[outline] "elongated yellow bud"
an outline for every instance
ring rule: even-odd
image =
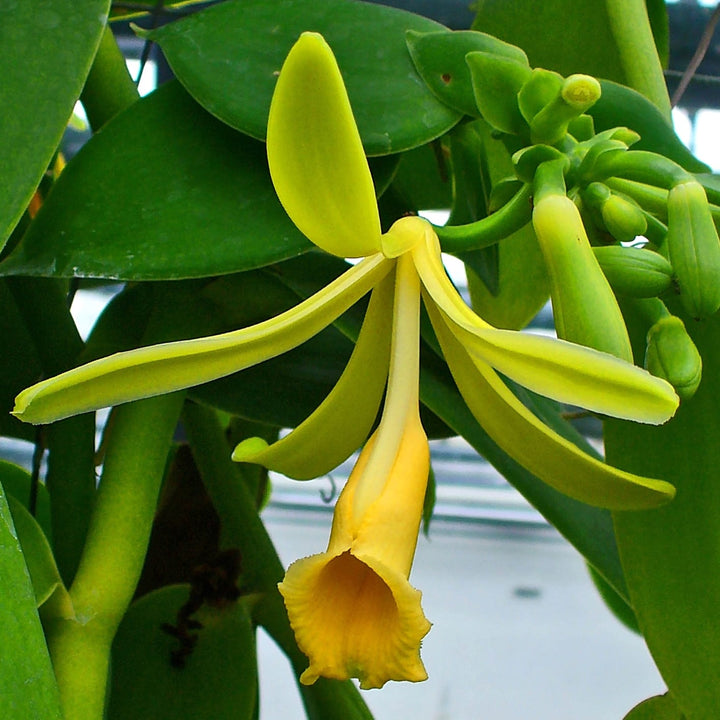
[[[545,194],[536,202],[533,212],[533,225],[547,265],[550,279],[551,296],[557,332],[561,338],[603,351],[632,362],[632,352],[624,320],[614,295],[591,248],[579,211],[573,202],[563,194]]]

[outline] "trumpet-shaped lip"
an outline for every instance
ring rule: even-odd
[[[292,564],[279,588],[284,598],[290,620],[299,648],[309,657],[309,665],[300,678],[304,684],[312,684],[320,676],[343,680],[357,676],[363,689],[382,687],[389,680],[423,681],[428,677],[419,654],[421,641],[431,627],[421,608],[421,593],[410,585],[405,576],[388,568],[375,558],[364,555],[358,556],[349,548],[337,553],[323,553],[299,560]]]

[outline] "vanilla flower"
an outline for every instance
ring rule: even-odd
[[[82,412],[184,388],[225,376],[290,350],[316,334],[372,289],[372,294],[358,342],[343,375],[324,403],[293,431],[272,445],[253,437],[234,450],[234,460],[259,463],[298,479],[316,477],[333,469],[366,441],[385,395],[381,423],[365,445],[355,468],[337,502],[328,551],[294,562],[280,586],[299,646],[311,661],[301,680],[309,684],[319,677],[360,678],[362,687],[380,687],[388,680],[421,680],[427,677],[420,657],[420,642],[431,626],[422,612],[419,593],[409,582],[429,468],[428,442],[420,423],[418,390],[421,299],[425,305],[443,353],[459,389],[474,416],[501,448],[547,483],[573,497],[603,507],[625,510],[658,506],[674,496],[672,484],[623,472],[592,458],[542,423],[516,399],[498,373],[542,395],[607,415],[649,423],[662,423],[674,414],[679,402],[670,384],[625,361],[591,349],[552,338],[493,328],[464,303],[444,271],[439,241],[431,225],[419,217],[401,218],[383,235],[372,180],[340,71],[328,43],[317,33],[304,33],[290,52],[279,75],[268,122],[267,149],[272,180],[282,204],[293,222],[316,246],[338,257],[363,258],[329,285],[285,313],[256,325],[216,336],[152,346],[107,357],[42,382],[19,394],[14,414],[25,421],[43,423]]]

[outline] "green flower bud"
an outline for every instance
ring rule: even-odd
[[[647,333],[647,344],[645,362],[646,369],[654,375],[667,380],[675,389],[678,395],[685,401],[693,396],[699,385],[702,374],[702,359],[680,318],[669,315],[658,320]]]

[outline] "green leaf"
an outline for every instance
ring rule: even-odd
[[[479,113],[473,89],[470,71],[465,58],[468,52],[480,51],[514,60],[528,67],[527,57],[521,49],[481,32],[471,31],[420,33],[416,31],[409,31],[407,35],[407,43],[416,68],[428,86],[438,98],[456,110],[472,117],[477,117]]]
[[[644,701],[631,710],[625,717],[624,720],[686,720],[686,716],[680,711],[670,694],[666,694],[650,698]]]
[[[323,34],[335,54],[345,82],[366,153],[373,156],[394,153],[421,145],[443,134],[459,120],[459,114],[440,102],[417,76],[405,44],[405,32],[409,29],[425,32],[443,30],[442,26],[425,18],[381,5],[343,0],[283,0],[269,3],[264,0],[231,0],[146,34],[160,45],[175,74],[198,102],[224,122],[259,139],[264,139],[270,102],[277,72],[291,47],[303,31],[310,30]]]
[[[35,597],[28,572],[4,493],[0,486],[0,572],[4,588],[0,596],[0,623],[3,629],[3,647],[0,653],[0,715],[9,718],[31,718],[39,720],[59,720],[61,716],[58,691],[44,637],[37,613]]]
[[[627,127],[637,132],[642,138],[633,146],[632,150],[647,150],[661,154],[676,162],[690,172],[699,173],[709,172],[708,166],[695,158],[678,137],[661,112],[641,94],[632,89],[608,80],[601,80],[602,93],[600,98],[587,113],[593,117],[597,133],[616,127]]]
[[[171,665],[171,653],[180,648],[180,641],[162,628],[164,624],[178,626],[178,612],[188,601],[190,589],[186,584],[166,587],[146,595],[130,607],[120,626],[113,646],[111,687],[108,710],[108,720],[134,720],[138,718],[153,718],[157,720],[194,720],[207,717],[216,720],[252,720],[257,701],[257,677],[255,633],[250,614],[253,598],[246,597],[217,606],[204,604],[190,617],[203,625],[198,629],[190,629],[188,634],[198,637],[194,647],[184,658],[184,668]]]
[[[175,279],[222,274],[261,266],[303,253],[311,246],[285,215],[275,195],[267,169],[265,147],[217,121],[196,104],[178,84],[172,81],[121,113],[90,140],[64,170],[22,241],[0,268],[0,273],[68,277],[97,277],[130,280]]]
[[[720,546],[717,541],[720,530],[720,488],[712,471],[720,462],[720,447],[717,442],[720,426],[717,398],[720,375],[720,320],[715,316],[702,322],[694,322],[669,302],[669,310],[682,318],[703,359],[703,379],[694,397],[682,403],[676,417],[663,426],[654,428],[616,421],[606,422],[605,445],[609,461],[630,471],[657,474],[677,487],[676,500],[662,508],[651,512],[615,513],[614,518],[616,534],[632,604],[650,651],[679,708],[690,718],[712,718],[720,716],[720,696],[716,681],[720,671],[720,619],[716,611],[720,601]],[[642,328],[638,329],[636,343],[644,342]]]
[[[527,135],[528,129],[518,105],[518,93],[532,73],[528,66],[514,59],[482,52],[472,52],[467,55],[466,60],[470,70],[477,105],[483,118],[496,130],[510,134]]]
[[[7,2],[0,7],[0,46],[2,50],[2,83],[0,87],[0,136],[3,140],[0,153],[0,246],[2,247],[27,206],[59,143],[75,103],[79,96],[103,31],[109,4],[108,0],[88,0],[78,3],[68,3],[63,0],[45,0],[40,4],[32,2]]]

